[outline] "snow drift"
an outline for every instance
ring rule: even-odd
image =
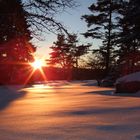
[[[137,73],[133,73],[122,77],[116,80],[116,93],[120,93],[118,92],[123,93],[135,93],[139,91],[140,91],[140,72],[135,72]]]

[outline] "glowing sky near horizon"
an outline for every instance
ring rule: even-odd
[[[94,44],[93,44],[93,40],[89,38],[90,39],[86,39],[80,34],[86,32],[87,30],[88,29],[84,20],[81,20],[81,16],[85,14],[91,14],[91,13],[88,9],[88,7],[96,0],[75,0],[78,2],[79,6],[75,8],[71,9],[67,9],[67,11],[58,15],[57,15],[56,19],[62,23],[68,30],[70,33],[74,33],[78,34],[78,38],[80,42],[78,43],[92,43],[94,46],[98,46],[98,41],[95,41]],[[56,41],[56,35],[55,35],[51,33],[46,33],[43,41],[34,40],[34,44],[37,46],[37,50],[35,55],[38,57],[43,57],[48,58],[51,50],[49,48],[52,44],[53,46],[53,42]]]

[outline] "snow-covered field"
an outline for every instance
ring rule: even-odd
[[[2,86],[0,88],[0,140],[140,140],[140,96],[134,94],[126,95],[113,94],[114,89],[110,88],[96,87],[95,81],[76,81],[70,82],[62,81],[64,82],[59,81],[57,82],[50,82],[47,84],[43,84],[26,87],[14,86],[10,86],[6,87]]]

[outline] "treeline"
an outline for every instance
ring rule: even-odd
[[[93,46],[90,44],[80,44],[78,39],[78,35],[74,34],[70,34],[55,18],[57,14],[66,8],[70,8],[75,6],[74,0],[45,0],[36,0],[32,1],[28,0],[24,1],[20,0],[0,0],[0,83],[16,83],[16,81],[24,81],[24,77],[25,78],[29,76],[33,69],[29,66],[29,62],[35,61],[33,54],[36,50],[36,47],[30,42],[34,37],[39,38],[44,31],[53,32],[57,33],[57,39],[51,47],[50,59],[45,62],[51,67],[57,67],[58,71],[60,70],[62,74],[66,73],[65,79],[79,79],[80,76],[82,80],[83,78],[88,79],[88,77],[95,77],[101,79],[109,74],[113,71],[117,76],[123,75],[137,71],[140,71],[140,7],[140,0],[98,0],[89,6],[88,8],[91,14],[85,14],[80,18],[87,23],[88,30],[81,34],[86,38],[93,38]],[[99,40],[102,42],[100,46],[94,48],[94,40]],[[56,71],[54,75],[59,78],[60,76],[55,68],[51,70]],[[45,74],[47,75],[47,70],[45,70]],[[36,75],[40,76],[36,71]],[[48,73],[51,73],[50,69]]]
[[[90,15],[83,15],[82,18],[87,24],[89,30],[82,34],[86,37],[90,37],[94,39],[99,39],[102,41],[102,45],[97,49],[93,49],[93,54],[97,57],[93,58],[93,65],[95,60],[96,63],[97,61],[96,65],[102,65],[105,70],[107,75],[111,70],[119,69],[120,74],[126,74],[134,72],[140,70],[140,15],[140,8],[139,10],[140,5],[140,1],[138,0],[97,0],[97,2],[92,4],[89,8],[89,9],[91,13]]]
[[[102,70],[98,71],[100,70],[95,70],[82,68],[76,69],[78,68],[69,69],[69,70],[67,69],[55,67],[44,67],[43,70],[43,74],[44,72],[43,76],[42,73],[38,70],[36,71],[34,75],[32,75],[32,76],[28,82],[29,83],[35,83],[39,81],[44,81],[44,79],[49,80],[69,80],[67,81],[76,80],[90,80],[97,79],[97,80],[101,78],[102,76],[103,78],[103,72]],[[45,78],[44,76],[45,73]],[[98,72],[98,76],[97,74]]]
[[[84,58],[84,56],[90,52],[89,56],[85,59],[86,65],[84,62],[84,68],[89,68],[95,70],[97,69],[103,71],[107,77],[111,71],[116,71],[117,76],[123,75],[134,72],[140,70],[140,12],[140,1],[138,0],[98,0],[88,7],[89,11],[90,9],[91,14],[87,15],[83,15],[81,18],[87,23],[88,30],[82,34],[87,38],[91,37],[93,40],[93,45],[94,47],[94,39],[102,41],[102,45],[95,48],[93,47],[83,45],[79,48],[76,45],[78,42],[75,35],[71,35],[75,40],[70,44],[68,40],[70,38],[66,38],[62,35],[58,35],[57,40],[51,48],[52,52],[50,55],[50,62],[63,68],[65,68],[64,64],[66,65],[70,65],[71,68],[78,68],[77,61]],[[73,48],[76,49],[73,53]],[[92,50],[92,55],[91,53]]]

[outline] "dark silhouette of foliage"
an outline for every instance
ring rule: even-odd
[[[105,69],[105,65],[104,58],[100,53],[97,52],[95,53],[91,56],[90,55],[87,59],[87,67],[94,70],[96,69],[100,70],[104,70]]]
[[[20,0],[1,0],[0,3],[0,62],[1,66],[0,71],[2,76],[1,77],[1,81],[4,82],[9,82],[13,80],[18,80],[13,78],[17,73],[21,74],[20,71],[22,69],[26,66],[22,64],[31,61],[34,59],[32,54],[35,50],[35,49],[29,41],[31,40],[31,35],[29,29],[28,31],[29,26],[26,21],[25,12],[23,8],[22,4]]]
[[[133,0],[127,1],[125,0],[119,4],[121,4],[121,7],[118,12],[121,16],[118,17],[118,23],[119,29],[118,33],[116,37],[116,45],[118,48],[118,52],[119,60],[118,62],[124,74],[132,73],[132,72],[140,70],[140,63],[139,65],[140,57],[140,19],[140,8],[139,10],[140,5],[140,1],[138,0]]]
[[[32,57],[31,52],[32,54],[35,50],[29,41],[31,40],[31,35],[29,29],[28,31],[29,26],[27,24],[25,16],[25,12],[23,9],[21,1],[17,0],[12,0],[14,1],[8,0],[3,0],[1,1],[0,2],[0,19],[1,24],[0,25],[0,40],[1,48],[4,52],[5,50],[5,57],[6,55],[8,60],[9,59],[17,61],[28,61],[33,58]]]
[[[75,66],[76,67],[78,67],[78,61],[79,57],[87,53],[87,51],[90,46],[90,44],[85,45],[81,44],[83,45],[77,45],[78,42],[77,37],[74,33],[73,35],[69,35],[66,39],[65,35],[58,35],[57,40],[52,47],[51,46],[52,52],[49,54],[51,55],[50,60],[50,64],[57,64],[63,68],[71,68]]]
[[[84,19],[87,24],[87,25],[89,28],[89,30],[87,32],[83,34],[86,37],[91,37],[94,39],[98,39],[102,40],[102,46],[97,50],[96,48],[95,52],[97,52],[101,54],[104,59],[105,67],[107,73],[108,73],[110,68],[114,61],[114,49],[113,44],[114,46],[115,30],[116,29],[115,16],[116,12],[120,5],[118,0],[97,0],[97,2],[92,4],[89,8],[89,10],[93,13],[88,15],[84,15],[83,14],[82,19]]]

